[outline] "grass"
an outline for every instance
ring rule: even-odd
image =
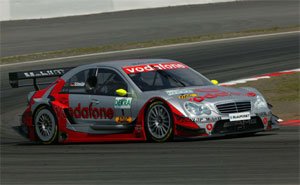
[[[245,83],[236,85],[231,87],[241,87],[246,86],[253,87],[259,90],[264,96],[267,101],[274,106],[272,110],[275,115],[284,120],[289,120],[300,119],[300,93],[299,95],[300,87],[300,74],[298,71],[297,73],[285,74],[278,76],[271,77],[270,79],[261,79],[256,81],[252,81]]]
[[[300,26],[296,25],[297,26],[281,27],[275,27],[263,29],[248,30],[236,32],[230,32],[219,34],[213,34],[194,36],[175,38],[169,38],[161,40],[157,40],[142,42],[134,42],[130,43],[118,44],[103,46],[83,48],[73,49],[68,49],[64,50],[47,52],[30,54],[17,56],[8,57],[4,57],[0,58],[1,64],[5,64],[15,62],[19,62],[36,60],[53,58],[71,56],[86,54],[114,51],[133,49],[140,48],[144,48],[156,46],[170,45],[175,44],[195,42],[218,39],[226,38],[230,38],[253,35],[262,34],[281,32],[294,31],[299,30]]]

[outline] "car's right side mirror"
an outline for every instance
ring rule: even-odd
[[[211,80],[212,83],[216,85],[218,85],[218,81],[216,80]]]

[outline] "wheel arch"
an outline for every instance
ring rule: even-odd
[[[45,107],[52,111],[53,114],[54,112],[54,111],[52,107],[49,105],[44,103],[42,104],[41,104],[34,108],[33,112],[32,110],[32,114],[33,120],[37,112],[41,107]]]

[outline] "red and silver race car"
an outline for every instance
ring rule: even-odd
[[[177,61],[162,59],[141,59],[137,60],[115,61],[91,64],[73,68],[40,70],[36,71],[16,72],[9,74],[11,87],[20,87],[26,85],[18,84],[20,80],[32,79],[36,90],[28,94],[28,107],[23,114],[21,125],[13,128],[28,139],[46,144],[54,143],[114,141],[141,140],[148,140],[160,142],[171,140],[176,136],[195,138],[202,137],[221,136],[232,134],[254,133],[269,130],[278,129],[277,118],[271,113],[270,106],[256,89],[248,87],[240,88],[233,88],[218,86],[197,72],[186,65]],[[45,89],[39,90],[37,78],[51,78],[51,77],[61,76]]]

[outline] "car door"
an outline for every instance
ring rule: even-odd
[[[117,128],[123,128],[119,125],[128,124],[132,122],[131,106],[132,98],[127,95],[121,96],[116,93],[116,90],[121,89],[128,91],[130,87],[129,86],[120,73],[116,70],[112,68],[106,68],[98,68],[97,73],[97,85],[93,96],[92,94],[91,99],[94,103],[92,109],[93,118],[97,124],[99,129],[107,127],[101,127],[101,125],[110,125],[111,130],[117,130]]]
[[[90,108],[92,103],[91,97],[93,93],[86,90],[86,80],[92,76],[96,77],[96,68],[92,68],[90,69],[86,69],[81,71],[77,73],[67,81],[65,85],[67,90],[69,94],[69,109],[70,117],[72,117],[72,122],[74,125],[72,126],[78,127],[82,127],[82,128],[88,124],[93,124],[94,120],[92,119],[91,114]]]

